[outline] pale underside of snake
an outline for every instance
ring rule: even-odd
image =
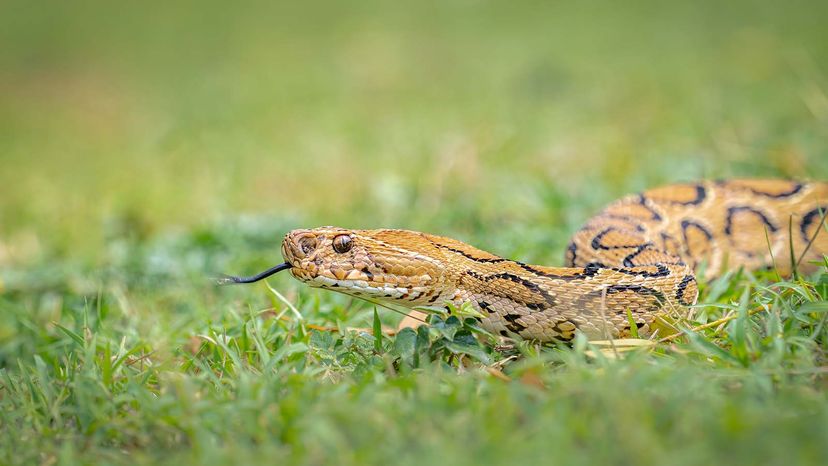
[[[479,321],[486,330],[505,336],[544,341],[569,341],[579,332],[592,339],[653,335],[663,317],[681,317],[697,301],[699,280],[711,280],[726,270],[775,267],[783,276],[798,262],[802,271],[813,270],[828,252],[828,232],[822,232],[828,203],[828,183],[775,180],[729,180],[670,185],[621,198],[587,221],[573,236],[565,254],[565,267],[538,266],[502,258],[454,239],[419,232],[394,229],[360,230],[331,227],[293,230],[286,235],[281,247],[285,263],[251,278],[227,277],[225,283],[250,283],[287,268],[295,278],[311,286],[340,292],[359,298],[397,305],[409,309],[443,308],[449,303],[459,306],[468,301],[482,316]]]

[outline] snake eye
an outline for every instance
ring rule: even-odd
[[[332,244],[334,251],[341,254],[347,252],[351,249],[353,244],[352,239],[349,235],[338,235],[333,239]]]
[[[299,245],[303,253],[306,255],[308,254],[316,248],[317,244],[316,238],[312,236],[304,236],[299,241]]]

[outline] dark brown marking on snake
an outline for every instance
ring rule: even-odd
[[[740,212],[747,212],[753,214],[759,218],[769,230],[770,232],[774,233],[778,231],[778,227],[772,223],[762,211],[749,206],[733,206],[728,208],[724,231],[727,236],[731,236],[732,233],[733,217]]]
[[[631,216],[619,214],[609,213],[603,213],[598,216],[602,218],[607,218],[627,222],[630,226],[634,227],[637,232],[641,233],[645,233],[646,229],[640,223],[640,219]]]
[[[435,247],[453,252],[462,255],[462,256],[479,263],[499,263],[507,261],[507,259],[497,257],[495,258],[481,258],[473,256],[466,252],[459,249],[454,248],[429,240]]]
[[[661,221],[662,219],[661,215],[648,205],[647,204],[647,199],[643,193],[638,195],[639,204],[647,210],[652,214],[651,221]]]
[[[492,305],[487,302],[482,300],[477,302],[479,309],[486,313],[490,315],[494,313],[493,309],[492,311]]]
[[[643,270],[639,271],[631,270],[627,268],[610,267],[598,262],[593,262],[589,263],[583,268],[583,272],[571,275],[560,275],[547,273],[526,264],[516,262],[516,264],[531,273],[546,278],[565,281],[567,282],[581,280],[596,276],[602,269],[609,270],[633,276],[638,276],[646,278],[656,278],[668,276],[671,272],[667,267],[665,263],[655,263],[639,267],[655,267],[656,271],[649,271]],[[684,265],[671,263],[668,265]]]
[[[663,250],[668,251],[676,251],[680,250],[680,243],[671,235],[665,232],[661,232],[660,234],[662,245]],[[674,255],[678,255],[677,251]]]
[[[693,220],[685,219],[681,221],[681,225],[682,233],[685,244],[688,244],[688,229],[692,227],[698,230],[705,236],[708,241],[712,240],[713,237],[710,231],[705,227],[699,223]]]
[[[435,302],[440,296],[440,293],[436,293],[432,298],[428,300],[428,303],[431,304]]]
[[[808,230],[814,222],[818,219],[822,222],[824,217],[828,211],[828,206],[820,206],[810,211],[803,216],[800,226],[800,229],[803,240],[806,244],[810,242],[811,238],[808,234]]]
[[[577,247],[576,243],[573,241],[568,244],[566,252],[567,251],[568,256],[566,260],[567,260],[569,265],[574,265],[576,260],[577,254]]]
[[[661,197],[654,193],[650,193],[655,195],[655,202],[664,203],[675,205],[690,206],[696,206],[702,204],[707,197],[707,190],[703,184],[682,184],[675,187],[690,188],[695,189],[695,197],[688,201],[684,201]]]
[[[636,271],[625,268],[608,268],[611,270],[617,272],[622,273],[633,276],[638,276],[646,278],[652,278],[665,277],[670,275],[670,271],[664,263],[657,263],[649,265],[639,267],[656,267],[656,271],[652,272],[648,271]]]
[[[706,190],[704,186],[700,184],[694,185],[696,192],[696,198],[690,201],[668,201],[674,204],[689,206],[700,205],[706,198]]]
[[[629,291],[639,294],[649,296],[653,296],[660,304],[664,304],[666,302],[666,298],[662,292],[655,289],[639,285],[619,284],[615,285],[612,285],[606,288],[606,294],[611,294]]]
[[[806,186],[803,184],[794,182],[792,188],[788,191],[780,193],[772,193],[764,191],[759,190],[752,187],[744,187],[748,190],[757,195],[763,196],[776,199],[779,199],[793,196],[799,193]]]
[[[634,248],[638,246],[638,244],[634,244],[614,246],[606,246],[602,244],[603,237],[612,232],[616,232],[621,231],[614,227],[608,227],[601,231],[593,237],[591,243],[591,247],[595,250],[606,250],[623,249]]]
[[[696,299],[690,300],[685,300],[685,293],[690,283],[696,281],[696,278],[692,275],[686,275],[678,285],[676,294],[676,298],[681,305],[688,306],[692,305]]]
[[[653,297],[657,302],[656,308],[662,308],[666,301],[664,294],[658,290],[640,285],[624,284],[618,284],[590,292],[583,295],[577,300],[576,304],[587,308],[595,305],[594,300],[599,300],[603,308],[603,303],[605,298],[612,294],[627,292],[632,292],[640,295]],[[624,312],[620,309],[615,309],[616,312]]]
[[[508,329],[515,333],[519,333],[519,332],[527,329],[528,327],[517,321],[522,317],[520,314],[507,314],[502,317],[510,323],[506,325]]]
[[[670,255],[662,251],[659,251],[653,248],[653,243],[647,242],[637,247],[635,251],[627,256],[623,260],[623,265],[626,267],[634,267],[644,265],[651,265],[649,264],[635,264],[634,259],[642,253],[648,251],[653,251],[661,253],[666,255]],[[670,265],[685,265],[683,261],[679,260],[675,261],[669,262]],[[665,261],[661,263],[666,264]]]
[[[568,320],[564,320],[555,322],[552,327],[552,331],[556,333],[555,338],[557,340],[568,342],[575,338],[575,330],[577,330],[577,324]],[[575,328],[573,329],[565,330],[559,326],[563,323],[568,323],[572,324]]]
[[[373,281],[373,273],[371,272],[370,271],[367,266],[363,266],[360,270],[363,274],[364,273],[369,281]]]
[[[530,265],[519,262],[515,262],[518,266],[531,273],[545,278],[569,281],[582,280],[586,278],[595,276],[599,272],[601,268],[606,268],[601,264],[591,263],[587,265],[582,273],[570,275],[562,275],[546,273]]]
[[[704,242],[708,244],[713,240],[713,235],[704,225],[694,220],[684,219],[680,223],[684,245],[684,249],[690,257],[695,257],[694,251],[691,251],[690,244],[690,232],[692,228],[700,232],[705,238]],[[699,249],[698,245],[692,249]]]
[[[527,303],[521,302],[525,307],[535,310],[539,310],[556,306],[557,302],[554,296],[541,288],[536,284],[519,276],[506,272],[483,275],[477,273],[471,270],[466,270],[465,274],[483,282],[487,282],[498,279],[508,280],[523,286],[533,293],[540,295],[547,304],[533,303]],[[512,300],[516,300],[514,295],[502,296]]]

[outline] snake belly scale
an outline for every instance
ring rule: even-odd
[[[801,258],[804,270],[828,253],[828,233],[822,231],[828,203],[828,184],[773,180],[727,180],[671,185],[624,197],[606,207],[574,234],[565,253],[565,268],[533,265],[506,259],[450,238],[418,232],[394,229],[360,230],[330,227],[289,231],[282,244],[283,266],[297,279],[309,285],[413,309],[469,302],[482,314],[481,325],[491,332],[541,341],[571,340],[579,331],[591,339],[627,337],[635,325],[638,336],[652,335],[660,315],[680,315],[698,299],[697,281],[711,279],[725,270],[741,267],[752,269],[773,266],[783,274],[791,272],[792,263]]]

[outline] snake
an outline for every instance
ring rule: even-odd
[[[566,247],[563,267],[533,265],[495,255],[452,238],[403,229],[353,229],[329,226],[288,231],[280,247],[285,262],[252,277],[225,276],[220,283],[252,283],[284,270],[305,284],[368,300],[395,305],[413,311],[471,305],[483,329],[502,336],[543,342],[570,341],[580,333],[590,340],[657,336],[665,321],[683,317],[698,300],[700,282],[708,282],[729,270],[774,268],[780,276],[828,265],[828,233],[823,232],[828,204],[828,183],[767,179],[733,179],[672,184],[629,195],[609,204],[574,234]]]

